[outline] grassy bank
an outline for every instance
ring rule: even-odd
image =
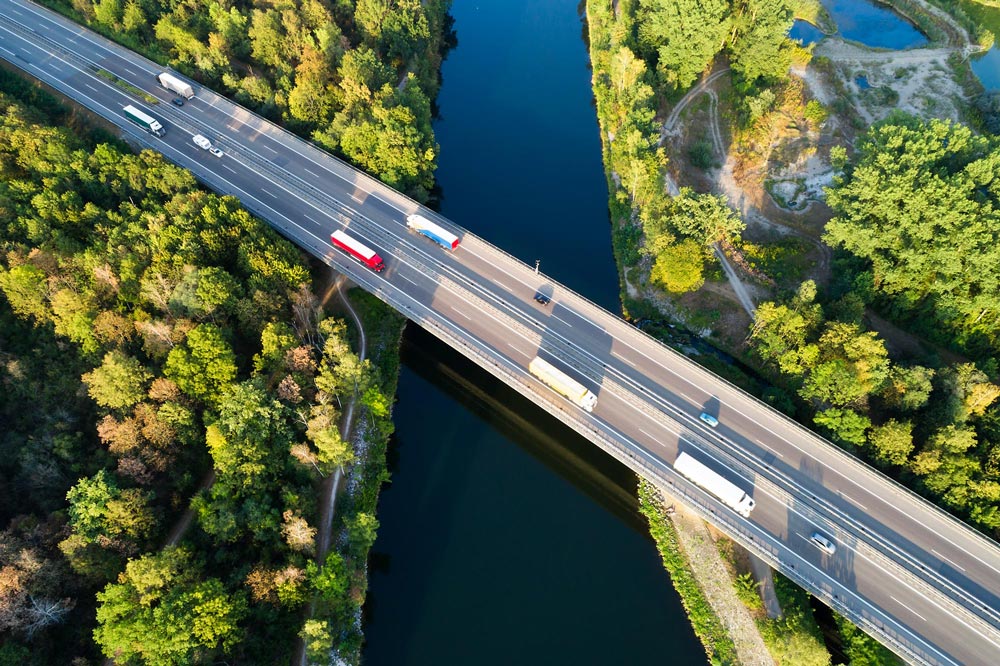
[[[680,597],[696,634],[701,641],[712,663],[722,665],[738,663],[735,645],[706,599],[691,571],[690,563],[679,545],[675,528],[664,513],[662,497],[651,484],[641,480],[639,487],[640,510],[649,522],[650,531],[674,587]]]
[[[343,575],[348,584],[343,594],[334,596],[317,595],[318,602],[312,621],[313,634],[303,633],[311,657],[321,663],[330,643],[323,634],[324,627],[340,659],[349,664],[359,664],[364,639],[361,622],[361,609],[365,602],[368,585],[367,558],[377,533],[377,505],[381,487],[389,478],[386,460],[387,447],[394,428],[391,415],[391,405],[395,395],[400,363],[399,348],[406,320],[390,307],[360,288],[349,291],[349,297],[365,328],[371,365],[370,384],[360,397],[360,408],[355,416],[354,439],[359,458],[346,472],[346,490],[339,496],[334,517],[334,537],[337,559],[344,564]],[[358,334],[350,324],[349,328],[355,340]]]

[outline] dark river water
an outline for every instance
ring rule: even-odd
[[[363,657],[366,666],[527,665],[706,664],[705,657],[635,508],[634,476],[623,467],[412,324],[405,335],[390,465],[393,476],[380,501],[380,535],[373,549]],[[525,261],[541,260],[541,270],[611,310],[619,312],[617,275],[611,254],[607,199],[583,28],[576,3],[568,0],[455,0],[452,8],[459,44],[444,64],[437,137],[441,147],[439,176],[444,214]]]

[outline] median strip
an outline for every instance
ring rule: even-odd
[[[136,97],[137,97],[149,104],[158,104],[159,100],[155,97],[122,79],[116,75],[104,69],[95,66],[91,66],[92,71],[98,76],[110,82],[117,87]]]

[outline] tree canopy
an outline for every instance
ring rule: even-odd
[[[1000,138],[976,135],[967,127],[944,120],[919,121],[899,114],[874,127],[861,141],[856,160],[828,192],[828,202],[837,215],[827,226],[826,240],[865,260],[869,267],[871,289],[914,317],[924,317],[948,329],[959,343],[978,353],[1000,345]]]

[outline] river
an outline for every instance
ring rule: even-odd
[[[383,493],[379,509],[380,531],[372,553],[363,660],[367,666],[477,665],[706,664],[706,659],[636,510],[632,473],[412,324],[405,335],[390,467],[394,477]],[[607,199],[586,47],[577,4],[568,0],[455,0],[452,9],[459,42],[444,64],[436,134],[441,147],[438,174],[444,214],[525,261],[541,260],[541,270],[612,311],[619,311],[617,275],[611,252]]]

